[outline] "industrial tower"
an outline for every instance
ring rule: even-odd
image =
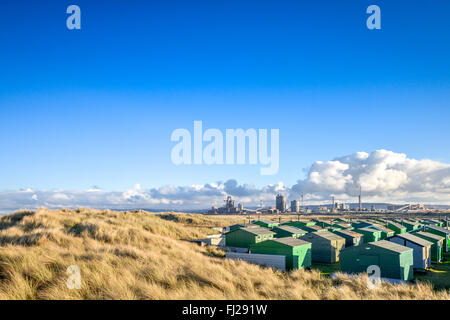
[[[359,204],[358,209],[360,213],[362,210],[362,201],[361,203],[362,188],[360,184],[360,192],[358,198],[358,202]]]

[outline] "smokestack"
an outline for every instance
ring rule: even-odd
[[[332,205],[331,212],[334,212],[335,204],[335,199],[333,195],[332,198]]]
[[[360,193],[358,197],[359,207],[359,211],[361,212],[362,210],[362,206],[361,199],[362,189],[360,185]]]

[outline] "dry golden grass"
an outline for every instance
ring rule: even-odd
[[[85,209],[53,211],[41,209],[36,212],[23,211],[0,218],[0,299],[450,299],[449,291],[434,291],[430,285],[399,285],[383,284],[382,289],[368,290],[365,276],[353,279],[341,274],[335,279],[322,276],[318,271],[301,270],[285,273],[239,261],[225,260],[221,251],[214,248],[201,247],[180,239],[194,239],[214,232],[211,227],[243,222],[243,218],[236,216],[221,217],[190,214],[97,211]],[[69,265],[77,265],[81,268],[82,285],[80,290],[69,290],[66,285],[67,276],[66,271]]]

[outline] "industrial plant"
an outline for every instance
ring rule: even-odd
[[[423,204],[403,204],[399,205],[389,204],[364,204],[362,201],[361,189],[356,203],[347,203],[336,200],[334,195],[331,198],[329,204],[315,205],[304,206],[304,195],[300,195],[299,199],[294,199],[290,201],[290,207],[287,206],[287,196],[280,194],[275,195],[274,204],[264,207],[262,200],[258,208],[244,208],[244,203],[239,203],[236,208],[234,199],[230,195],[224,200],[225,204],[222,208],[214,206],[206,212],[209,214],[364,214],[381,213],[385,214],[394,213],[419,213],[440,212],[445,213],[450,211],[448,210],[436,209],[431,207],[427,207]]]
[[[223,207],[218,208],[216,207],[212,207],[212,209],[208,211],[208,213],[213,214],[240,214],[244,213],[244,208],[242,203],[238,204],[238,207],[235,207],[235,201],[231,199],[233,198],[229,195],[225,201],[225,206]]]

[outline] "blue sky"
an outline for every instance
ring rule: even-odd
[[[2,2],[0,11],[0,191],[25,188],[42,189],[87,189],[94,185],[106,190],[123,190],[138,183],[147,189],[168,184],[180,185],[200,184],[231,179],[260,186],[281,181],[289,185],[304,177],[304,170],[317,160],[325,161],[360,151],[391,150],[414,159],[426,158],[450,164],[450,32],[450,1],[157,1],[17,1]],[[175,166],[170,159],[170,151],[175,144],[170,141],[171,132],[178,128],[192,129],[194,120],[202,120],[205,128],[255,128],[280,128],[280,169],[276,176],[260,176],[258,166]],[[82,15],[82,30],[71,31],[66,28],[66,9],[69,4],[79,4]],[[380,5],[382,17],[382,30],[367,30],[365,9],[371,4]]]

